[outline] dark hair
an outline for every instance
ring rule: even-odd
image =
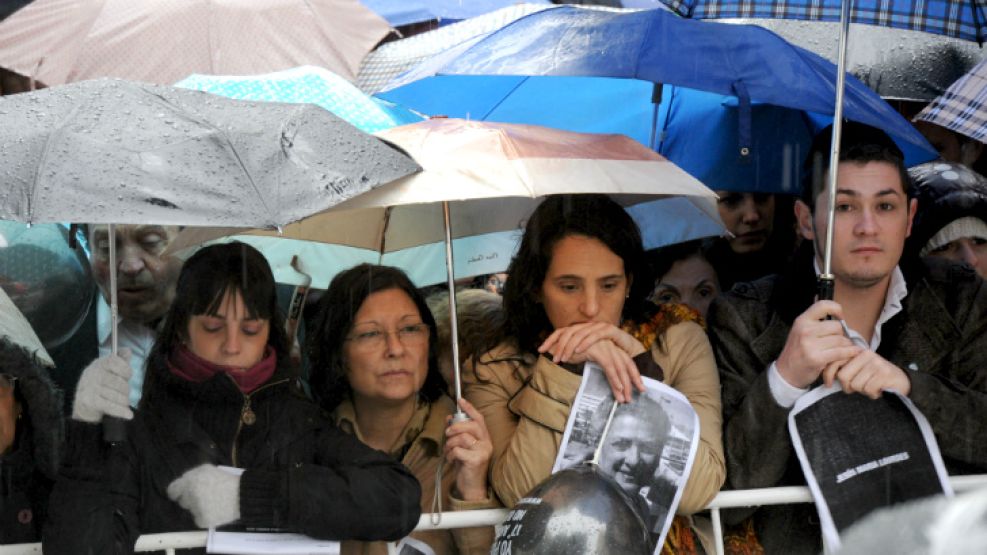
[[[679,261],[686,260],[695,256],[701,257],[712,265],[709,259],[708,252],[714,244],[714,239],[698,239],[670,245],[649,251],[646,255],[654,281],[654,285],[669,272],[674,264]]]
[[[844,121],[842,128],[839,161],[863,164],[869,162],[883,162],[893,165],[899,173],[902,189],[907,197],[910,192],[910,180],[905,166],[903,153],[890,137],[884,131],[858,122]],[[831,124],[818,133],[813,140],[803,166],[801,200],[813,210],[819,193],[826,189],[831,152],[831,145],[833,128]]]
[[[653,287],[644,259],[643,243],[638,226],[624,209],[606,195],[596,194],[550,195],[537,208],[528,220],[520,246],[507,271],[509,277],[505,285],[503,300],[505,313],[504,336],[513,338],[522,352],[534,352],[545,334],[552,330],[552,325],[538,299],[556,243],[567,236],[580,235],[599,240],[623,261],[625,274],[631,281],[630,297],[624,306],[624,316],[638,321],[644,308],[641,304]],[[490,344],[485,346],[487,351],[497,345]]]
[[[270,320],[268,345],[275,350],[279,367],[287,365],[290,352],[288,339],[284,329],[283,317],[278,309],[274,277],[267,261],[257,249],[240,241],[207,246],[194,253],[183,265],[177,281],[175,300],[166,314],[160,331],[148,357],[145,383],[143,389],[145,397],[158,380],[156,376],[167,367],[167,359],[188,337],[189,320],[196,315],[216,315],[226,295],[236,292],[240,294],[249,317]]]
[[[352,393],[348,378],[343,346],[351,330],[356,314],[369,296],[380,291],[395,289],[405,292],[415,304],[422,320],[429,327],[428,367],[424,384],[418,395],[427,402],[435,401],[447,389],[437,365],[437,331],[435,321],[422,295],[403,271],[393,267],[368,264],[361,264],[336,275],[317,305],[317,314],[313,326],[307,330],[306,350],[310,364],[310,383],[313,395],[324,409],[331,412]]]

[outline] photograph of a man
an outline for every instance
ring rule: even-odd
[[[618,406],[609,430],[605,438],[599,461],[600,468],[617,482],[626,493],[634,500],[645,519],[652,527],[652,531],[660,532],[668,513],[667,507],[672,504],[676,491],[676,483],[658,472],[666,439],[670,436],[672,428],[669,417],[660,404],[646,395],[640,395],[634,402]]]

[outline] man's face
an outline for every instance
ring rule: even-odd
[[[909,234],[917,203],[906,198],[898,171],[892,163],[874,161],[865,163],[841,162],[838,169],[838,188],[836,197],[832,257],[832,272],[839,283],[858,288],[867,288],[886,282],[901,256],[905,240]],[[817,196],[815,214],[810,213],[806,205],[799,202],[796,209],[800,229],[805,238],[815,240],[817,256],[821,266],[825,239],[828,196],[825,190]]]
[[[162,258],[162,253],[177,234],[178,227],[135,225],[118,225],[115,229],[117,253],[117,291],[120,315],[129,320],[147,323],[163,316],[174,298],[176,281],[182,262],[174,257]],[[91,234],[92,264],[95,275],[105,298],[109,302],[109,289],[110,271],[108,255],[109,249],[109,240],[106,226],[97,226]]]
[[[962,237],[929,252],[929,256],[935,256],[944,258],[958,262],[962,262],[967,264],[974,268],[981,277],[987,279],[987,240],[980,237]]]
[[[732,250],[738,254],[757,252],[765,247],[772,232],[775,206],[775,198],[772,194],[756,193],[743,193],[727,191],[717,191],[719,196],[718,205],[718,211],[726,227],[735,237],[729,241]]]
[[[654,442],[655,430],[644,420],[628,414],[623,415],[617,414],[613,421],[600,456],[600,467],[606,472],[630,495],[636,495],[640,489],[653,483],[660,459],[661,447]]]

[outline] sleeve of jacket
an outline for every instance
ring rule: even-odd
[[[700,511],[714,498],[725,481],[725,467],[722,440],[722,426],[720,388],[714,356],[705,332],[698,324],[685,322],[668,328],[665,337],[666,355],[655,346],[652,351],[658,364],[667,372],[667,384],[685,395],[698,415],[700,426],[700,441],[690,475],[677,510],[678,514],[687,515]]]
[[[466,555],[484,555],[489,553],[494,540],[495,531],[493,526],[484,526],[482,527],[460,528],[452,529],[451,533],[459,553]],[[487,499],[475,501],[464,501],[450,494],[450,510],[455,511],[462,511],[488,509],[500,507],[493,495],[492,491],[488,491]]]
[[[62,466],[49,502],[48,517],[43,533],[43,552],[49,554],[128,554],[134,552],[134,546],[140,533],[138,511],[140,497],[137,464],[132,441],[110,447],[102,441],[102,434],[100,425],[69,421],[67,425],[67,443]]]
[[[249,469],[242,475],[240,487],[241,523],[247,526],[283,528],[319,538],[338,540],[343,539],[395,541],[405,536],[419,523],[421,490],[418,480],[406,467],[386,454],[368,447],[352,436],[328,425],[316,439],[317,462],[312,464],[297,464],[284,471],[257,470]]]
[[[936,436],[942,454],[947,461],[959,462],[966,467],[961,471],[978,472],[987,471],[987,453],[983,446],[983,438],[987,436],[987,286],[979,278],[973,284],[951,283],[961,301],[950,301],[947,306],[964,305],[944,317],[953,319],[948,327],[954,335],[937,336],[937,326],[930,324],[932,316],[927,315],[916,323],[915,327],[930,335],[925,342],[931,345],[942,345],[942,349],[932,348],[945,355],[931,368],[905,369],[912,383],[909,397],[928,420]]]
[[[787,419],[789,410],[777,404],[770,391],[766,372],[768,363],[763,362],[752,349],[754,341],[751,322],[738,310],[737,303],[754,301],[740,301],[730,293],[717,298],[711,306],[708,315],[708,326],[721,381],[724,429],[724,445],[727,467],[727,483],[733,489],[763,488],[777,486],[782,479],[793,451],[788,434]]]
[[[505,507],[511,507],[535,486],[549,476],[556,457],[569,413],[582,378],[539,356],[532,368],[523,371],[531,376],[526,380],[519,376],[518,361],[498,361],[486,364],[469,365],[463,376],[466,397],[483,415],[493,443],[490,483],[495,493]]]

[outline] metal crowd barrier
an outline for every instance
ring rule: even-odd
[[[803,503],[811,503],[812,499],[808,487],[796,486],[743,490],[721,491],[707,507],[710,511],[717,542],[715,555],[723,555],[721,509],[758,506]],[[439,525],[432,525],[431,514],[422,514],[416,530],[428,530],[470,527],[500,524],[506,517],[508,509],[488,509],[480,510],[442,513]],[[198,548],[206,547],[207,531],[181,532],[143,535],[138,540],[134,550],[138,552],[165,551],[167,555],[175,555],[175,549]],[[950,477],[950,481],[956,493],[987,487],[987,474]],[[42,554],[41,543],[0,546],[0,555],[15,555]]]

